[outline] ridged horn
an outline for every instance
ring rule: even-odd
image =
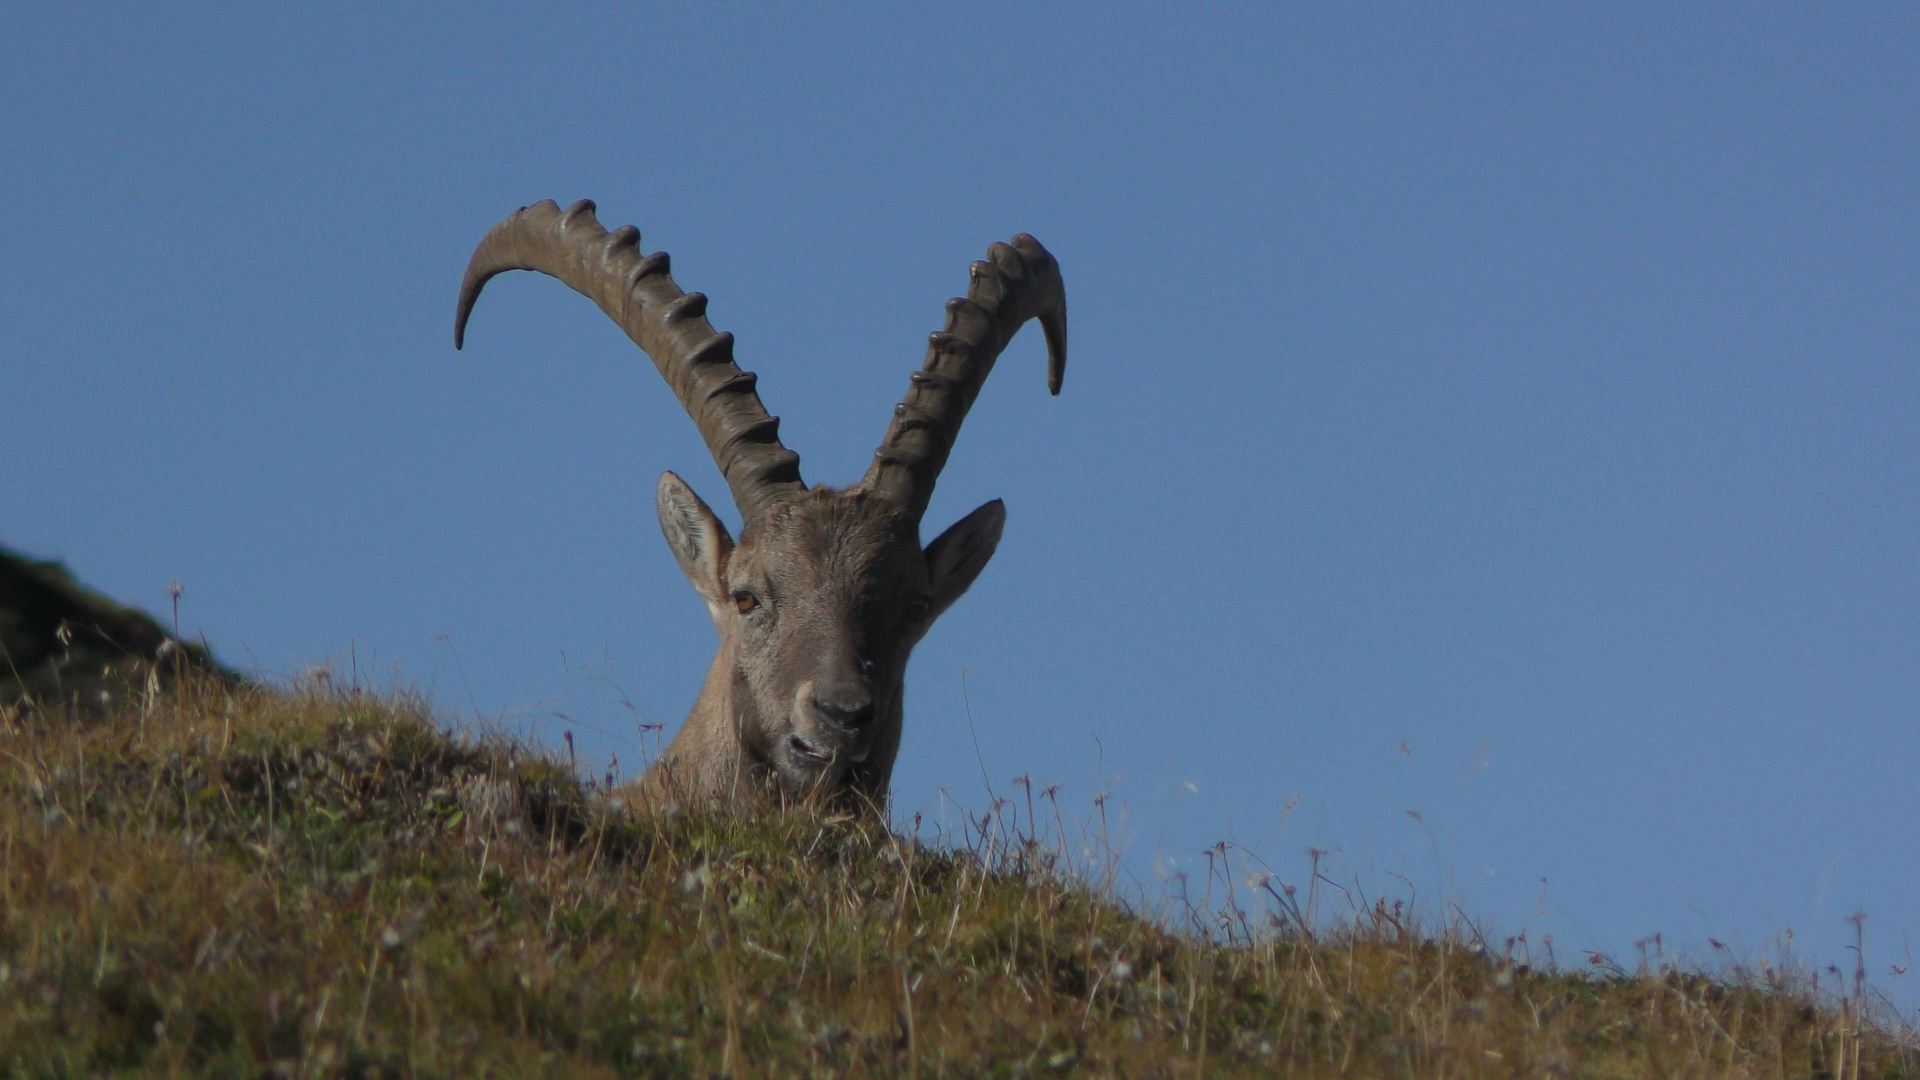
[[[917,517],[924,512],[960,427],[1001,352],[1027,319],[1040,320],[1048,348],[1048,388],[1055,396],[1060,392],[1067,352],[1066,300],[1060,269],[1052,255],[1033,237],[1021,232],[1008,244],[994,243],[986,260],[973,262],[967,296],[948,301],[945,329],[932,334],[922,370],[913,374],[907,395],[899,405],[860,487],[883,494],[909,509]]]
[[[744,522],[750,525],[768,503],[804,491],[797,454],[780,444],[777,417],[768,415],[755,390],[755,375],[740,371],[733,359],[733,335],[715,331],[705,316],[707,300],[703,293],[683,293],[671,278],[667,254],[639,255],[640,232],[630,224],[609,232],[596,220],[594,202],[582,199],[563,211],[548,199],[517,211],[488,231],[471,258],[459,294],[454,338],[456,349],[463,345],[465,326],[479,293],[490,278],[506,270],[533,270],[553,276],[591,299],[649,356],[695,424],[727,482]]]

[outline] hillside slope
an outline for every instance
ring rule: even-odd
[[[84,586],[59,562],[36,560],[0,545],[0,710],[23,711],[50,707],[94,716],[125,707],[132,700],[158,692],[186,672],[234,680],[235,676],[218,665],[202,645],[179,641],[144,611],[122,605]]]
[[[1391,906],[1360,913],[1339,928],[1280,929],[1231,910],[1212,943],[1167,931],[1054,869],[1032,844],[970,850],[919,844],[871,823],[796,811],[745,821],[625,818],[558,764],[501,742],[449,738],[418,703],[323,689],[281,695],[207,681],[95,719],[16,711],[0,723],[0,1070],[17,1077],[124,1071],[229,1076],[732,1075],[875,1076],[1915,1076],[1920,1056],[1844,1002],[1817,1007],[1781,979],[1735,985],[1668,973],[1594,978],[1535,972],[1453,937],[1427,937]]]

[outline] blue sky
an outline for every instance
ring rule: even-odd
[[[645,724],[678,725],[712,653],[712,629],[657,533],[650,492],[669,467],[720,506],[725,485],[654,370],[586,300],[531,274],[497,281],[456,354],[450,328],[460,270],[486,228],[524,202],[590,197],[704,293],[815,483],[857,479],[968,262],[1016,231],[1034,232],[1059,256],[1072,302],[1072,354],[1062,397],[1046,396],[1039,334],[1018,338],[973,411],[927,517],[931,532],[994,496],[1008,504],[1006,539],[981,581],[916,652],[895,795],[902,818],[1028,773],[1083,809],[1103,787],[1126,813],[1127,862],[1149,891],[1230,836],[1303,885],[1309,846],[1370,891],[1452,901],[1499,934],[1552,935],[1563,962],[1598,948],[1630,962],[1646,935],[1710,961],[1709,936],[1757,959],[1788,929],[1802,955],[1850,967],[1848,915],[1864,910],[1874,978],[1910,1007],[1916,976],[1894,976],[1920,934],[1920,561],[1920,79],[1920,14],[1901,6],[1004,6],[775,15],[744,6],[196,6],[191,14],[72,3],[11,11],[0,39],[0,388],[10,460],[0,475],[0,543],[65,560],[94,585],[157,610],[182,582],[182,622],[230,662],[279,678],[324,662],[430,692],[448,718],[485,717],[632,768]]]

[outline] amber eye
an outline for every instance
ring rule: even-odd
[[[743,614],[749,613],[759,607],[759,601],[753,594],[744,590],[733,592],[732,597],[738,610]]]

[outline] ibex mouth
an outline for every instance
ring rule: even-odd
[[[824,752],[815,747],[796,734],[791,734],[788,741],[789,746],[794,752],[802,757],[825,764],[830,763],[834,758],[830,753]]]
[[[797,755],[808,760],[822,764],[831,764],[841,755],[819,749],[797,734],[790,734],[788,741],[789,748]],[[863,746],[858,749],[843,756],[848,762],[856,764],[866,761],[870,755],[871,747]]]

